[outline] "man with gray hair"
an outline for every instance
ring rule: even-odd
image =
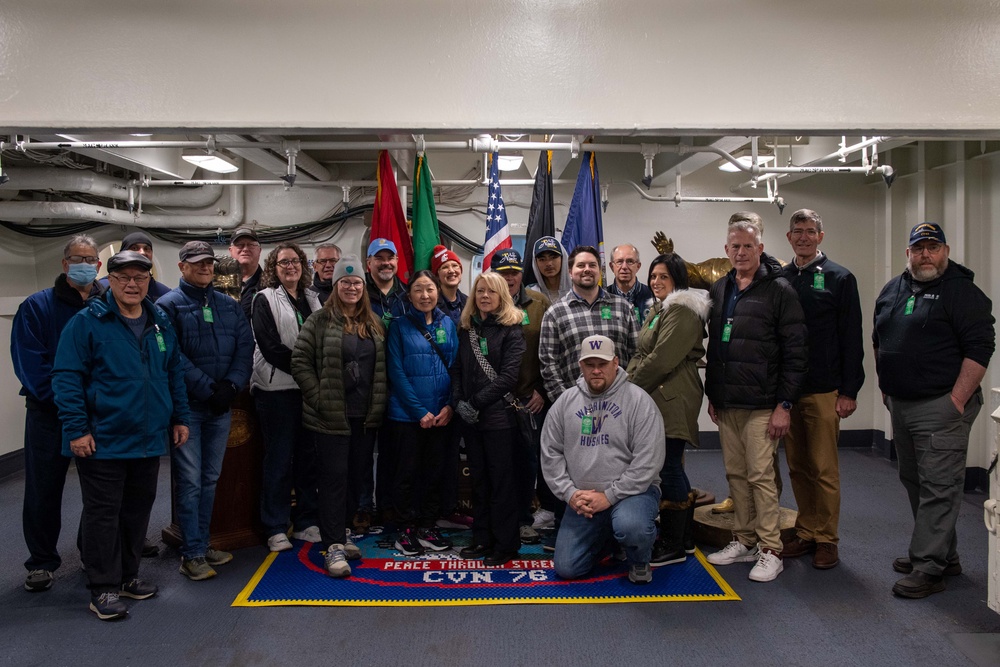
[[[787,238],[794,252],[793,261],[784,267],[783,274],[798,294],[806,318],[809,364],[801,398],[791,412],[791,423],[784,443],[792,487],[798,507],[794,538],[783,543],[782,558],[797,557],[813,552],[813,568],[830,569],[838,564],[840,493],[838,447],[840,419],[849,417],[856,409],[856,399],[864,380],[861,306],[856,279],[850,271],[829,259],[819,248],[824,238],[823,223],[818,213],[809,209],[801,209],[791,214]]]
[[[62,273],[56,278],[54,286],[30,295],[19,307],[13,321],[11,335],[11,353],[14,371],[22,385],[20,393],[25,397],[24,459],[25,481],[22,521],[24,538],[30,554],[25,566],[29,573],[25,583],[26,591],[37,592],[48,590],[53,582],[53,572],[62,564],[57,545],[61,527],[62,496],[70,459],[62,455],[62,426],[57,414],[51,382],[51,372],[60,336],[67,322],[84,307],[88,298],[102,295],[105,290],[95,279],[101,265],[96,242],[90,236],[81,235],[72,237],[64,248],[62,256]]]
[[[734,505],[734,539],[726,548],[707,557],[715,565],[757,561],[748,578],[760,582],[772,581],[782,570],[779,509],[774,462],[778,440],[788,432],[791,410],[800,395],[807,368],[806,332],[803,313],[795,291],[781,275],[781,264],[765,253],[759,226],[749,219],[729,223],[725,250],[734,268],[710,288],[713,305],[709,323],[706,383],[710,417],[718,425],[729,486]]]
[[[342,254],[341,249],[336,244],[324,243],[316,247],[313,263],[314,273],[313,284],[306,290],[315,293],[321,304],[325,302],[332,292],[332,278],[336,265]]]
[[[622,244],[613,248],[611,265],[614,273],[614,280],[608,288],[609,292],[623,298],[631,304],[637,323],[641,325],[653,303],[653,294],[649,287],[638,280],[638,272],[641,267],[641,263],[638,250],[633,244]]]

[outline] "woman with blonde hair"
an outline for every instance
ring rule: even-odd
[[[366,290],[363,266],[356,255],[347,255],[338,262],[332,277],[332,291],[323,308],[306,321],[296,342],[292,357],[292,373],[302,392],[303,424],[314,436],[319,466],[319,527],[323,545],[327,545],[324,568],[331,577],[344,577],[352,573],[347,561],[361,558],[361,551],[353,542],[347,527],[356,510],[363,486],[365,462],[371,460],[377,431],[385,411],[387,392],[385,341],[381,320],[374,315]]]
[[[488,272],[477,277],[460,321],[458,357],[452,368],[452,397],[456,412],[468,426],[465,437],[472,484],[473,537],[471,546],[462,550],[465,558],[482,558],[485,566],[503,565],[517,556],[520,543],[517,501],[513,468],[514,430],[517,426],[515,412],[516,400],[513,395],[526,346],[521,328],[523,313],[514,305],[505,280],[496,272]]]

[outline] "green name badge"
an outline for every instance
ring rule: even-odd
[[[299,327],[301,327],[302,326],[304,321],[301,313],[297,311],[296,312],[296,316]]]
[[[529,325],[530,323],[530,319],[527,311],[523,309],[522,325]]]
[[[911,295],[908,299],[905,306],[905,315],[910,315],[913,313],[915,304],[915,296]]]
[[[209,306],[204,306],[202,310],[203,314],[203,320],[207,323],[214,323],[214,318],[212,310]]]
[[[637,321],[641,323],[641,319],[639,309],[638,307],[633,307],[633,313]]]
[[[650,330],[654,329],[660,317],[660,314],[656,314],[648,326],[649,331]]]
[[[586,416],[582,418],[582,429],[581,431],[583,435],[591,435],[593,432],[593,416]]]
[[[731,337],[732,327],[732,323],[726,323],[723,328],[722,335],[722,342],[729,342]]]
[[[484,337],[479,337],[479,344],[480,350],[483,355],[488,355],[488,350],[487,339]]]
[[[612,320],[611,308],[605,305],[601,307],[601,320]]]
[[[813,283],[813,288],[817,290],[821,290],[825,289],[825,278],[824,274],[820,273],[815,273]]]
[[[440,344],[444,344],[447,340],[446,333],[444,329],[440,327],[436,329],[435,340],[436,338],[436,343]]]
[[[166,351],[166,346],[162,334],[156,331],[155,336],[157,343],[158,348],[161,353]]]

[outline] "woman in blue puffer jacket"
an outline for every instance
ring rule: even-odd
[[[394,547],[404,555],[420,555],[426,550],[445,551],[453,545],[438,533],[434,523],[440,513],[440,498],[443,474],[454,472],[445,470],[445,455],[450,438],[452,411],[450,406],[451,384],[449,370],[456,356],[458,345],[457,330],[452,319],[437,307],[440,285],[436,275],[426,270],[417,272],[408,285],[409,304],[404,317],[395,319],[387,337],[387,367],[390,387],[388,408],[389,430],[397,451],[397,459],[392,490],[393,503],[402,525]]]

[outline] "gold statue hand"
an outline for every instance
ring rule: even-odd
[[[672,239],[666,237],[662,231],[656,231],[650,243],[655,247],[659,254],[668,254],[673,253],[673,244]]]

